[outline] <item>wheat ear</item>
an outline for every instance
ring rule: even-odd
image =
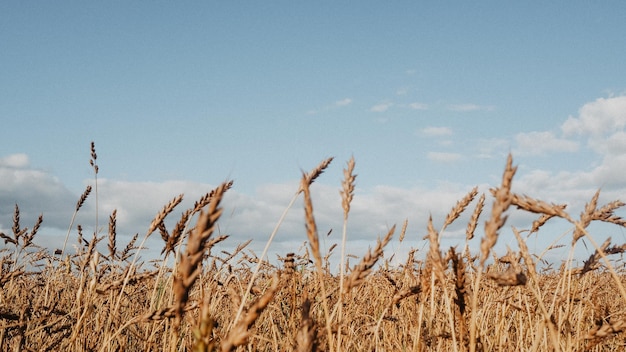
[[[478,290],[480,286],[480,281],[486,260],[492,248],[496,243],[499,229],[504,225],[507,217],[502,214],[507,210],[511,203],[511,184],[517,168],[513,166],[512,154],[509,154],[503,175],[501,184],[494,193],[495,197],[492,207],[491,216],[489,220],[485,223],[485,233],[480,245],[481,252],[480,259],[480,263],[473,287],[472,301],[472,306],[470,322],[470,340],[469,344],[470,352],[475,352],[477,345],[477,328],[476,321],[478,298]]]
[[[478,192],[477,187],[474,187],[469,193],[460,200],[459,200],[448,214],[440,231],[441,234],[444,231],[446,227],[455,221],[465,210],[476,196]]]
[[[322,259],[320,251],[319,236],[313,213],[313,209],[310,191],[310,187],[312,180],[308,175],[304,174],[303,175],[300,188],[304,196],[305,225],[310,246],[314,259],[317,275],[318,282],[321,288],[322,294],[322,302],[324,313],[329,344],[329,350],[333,351],[333,342],[331,324],[326,292],[323,268],[322,267]]]
[[[340,193],[342,199],[342,203],[344,218],[343,217],[342,240],[340,266],[340,277],[339,288],[343,287],[345,274],[345,264],[347,235],[347,221],[354,192],[356,175],[354,173],[355,164],[354,157],[351,157],[347,164],[347,168],[343,169],[344,179],[342,182],[342,189]],[[341,322],[343,318],[343,295],[340,294],[337,304],[338,308],[338,318],[337,349],[341,344]]]
[[[173,289],[176,297],[174,329],[176,333],[181,325],[185,307],[189,299],[189,294],[191,289],[202,270],[201,263],[205,253],[211,246],[210,238],[213,234],[218,220],[222,213],[222,208],[218,207],[229,185],[228,183],[223,183],[215,189],[214,195],[212,196],[206,213],[201,211],[195,228],[190,234],[187,242],[186,251],[178,267],[178,271],[173,283]]]

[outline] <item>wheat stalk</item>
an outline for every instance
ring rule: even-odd
[[[470,340],[469,344],[470,352],[475,352],[477,345],[477,332],[476,315],[478,295],[478,291],[482,274],[484,270],[485,262],[489,255],[491,249],[496,243],[499,229],[504,225],[507,217],[502,214],[507,210],[511,203],[511,184],[517,168],[513,166],[512,154],[508,154],[507,160],[500,187],[497,188],[494,193],[495,198],[492,206],[490,219],[485,224],[484,236],[481,240],[480,248],[481,252],[479,269],[473,285],[472,304],[470,323]]]
[[[268,239],[261,255],[261,259],[265,258],[272,242],[284,220],[288,212],[296,201],[299,194],[303,191],[300,187],[296,193],[295,193],[290,202],[283,212]],[[253,272],[248,285],[244,292],[242,302],[239,306],[237,313],[231,323],[230,328],[234,322],[238,320],[243,310],[245,301],[252,287],[253,283],[259,272],[261,267],[261,262],[260,260]],[[311,183],[324,172],[325,169],[329,166],[333,159],[332,157],[324,160],[306,176]]]
[[[327,334],[329,343],[329,350],[333,350],[331,323],[327,299],[323,268],[322,267],[323,262],[320,251],[319,238],[316,224],[313,213],[313,209],[310,191],[310,185],[314,178],[309,175],[303,174],[301,181],[300,188],[304,197],[305,227],[307,231],[307,237],[309,241],[309,245],[314,258],[314,263],[316,268],[318,285],[320,285],[322,293],[322,301],[326,325]]]

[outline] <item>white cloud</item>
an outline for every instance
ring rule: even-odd
[[[44,226],[67,226],[71,214],[78,199],[55,177],[41,170],[29,167],[28,157],[24,154],[14,154],[0,159],[0,228],[12,221],[15,205],[20,208],[22,226],[31,226],[39,215],[44,212]],[[61,220],[61,216],[66,218]]]
[[[580,136],[588,138],[587,145],[594,151],[604,156],[605,158],[610,156],[617,157],[626,154],[626,146],[624,140],[626,134],[624,130],[626,126],[626,96],[618,96],[620,97],[601,98],[584,105],[579,110],[579,117],[570,117],[560,126],[565,136]]]
[[[335,106],[341,107],[344,106],[350,105],[352,103],[352,99],[348,98],[346,98],[335,102]]]
[[[515,137],[517,148],[512,152],[516,155],[542,155],[551,152],[574,152],[578,150],[578,143],[574,141],[556,137],[552,132],[547,131],[522,133],[518,133]]]
[[[377,122],[381,124],[385,124],[390,121],[389,120],[389,119],[385,117],[380,117],[376,119],[376,123]]]
[[[351,210],[348,228],[350,245],[348,252],[359,256],[394,224],[400,226],[405,219],[409,219],[409,234],[425,230],[429,212],[434,215],[435,221],[441,223],[446,213],[467,190],[461,185],[447,186],[439,188],[414,188],[408,189],[389,186],[379,186],[366,190],[357,188]],[[117,219],[118,247],[124,246],[135,233],[143,236],[152,220],[165,204],[180,193],[184,194],[184,200],[165,220],[166,228],[171,229],[184,210],[192,207],[194,202],[212,189],[213,185],[181,181],[151,182],[132,182],[101,178],[98,182],[98,198],[99,234],[106,233],[108,217],[116,208]],[[37,170],[25,169],[24,174],[8,173],[6,168],[0,168],[0,217],[0,230],[9,234],[15,201],[20,204],[23,226],[31,226],[40,212],[44,214],[44,226],[34,242],[51,249],[60,247],[66,232],[79,194],[73,194],[51,175]],[[298,187],[298,181],[284,183],[260,185],[254,194],[246,195],[238,192],[236,183],[227,193],[222,203],[224,210],[218,224],[218,233],[232,236],[219,247],[228,251],[249,238],[254,240],[249,248],[259,255],[269,236]],[[323,245],[327,248],[334,243],[339,243],[343,216],[338,184],[327,185],[321,179],[312,186],[314,213],[320,233],[324,238]],[[270,252],[270,259],[273,260],[275,251],[296,251],[306,240],[302,203],[299,199],[282,223]],[[69,241],[70,248],[75,243],[76,233],[75,226],[80,223],[83,227],[85,236],[89,236],[94,232],[95,214],[95,198],[93,192],[80,210]],[[158,233],[153,233],[149,241],[143,258],[156,258],[163,245]],[[458,227],[451,226],[447,236],[462,232],[462,226]],[[415,236],[406,242],[421,240],[421,236]],[[334,232],[328,237],[324,236],[331,228]]]
[[[430,126],[432,127],[427,127],[420,130],[421,133],[430,136],[449,136],[453,134],[453,131],[448,127],[442,127]]]
[[[457,153],[439,152],[429,152],[427,155],[428,159],[438,162],[453,162],[457,161],[461,159],[462,155]]]
[[[404,87],[400,88],[396,90],[396,95],[401,96],[403,96],[407,94],[409,90],[408,88]]]
[[[350,98],[343,98],[345,99],[338,100],[333,103],[334,104],[327,105],[323,107],[315,109],[311,109],[307,111],[306,112],[307,115],[314,115],[320,113],[325,112],[344,107],[349,106],[354,101]]]
[[[378,113],[387,111],[392,105],[393,107],[393,103],[389,102],[385,102],[378,104],[371,107],[370,110],[372,112],[378,112]]]
[[[623,130],[626,125],[626,96],[608,98],[600,98],[593,102],[588,103],[579,108],[579,117],[569,117],[562,125],[562,131],[567,135],[585,135],[598,136],[616,130]]]
[[[476,153],[474,156],[481,159],[489,159],[496,158],[505,159],[507,154],[510,150],[511,146],[511,141],[507,139],[498,137],[496,138],[482,138],[475,141],[475,145]]]
[[[602,121],[609,121],[598,137],[594,137],[593,125],[584,114],[563,124],[564,130],[576,120],[583,126],[590,124],[583,136],[602,144],[602,148],[596,148],[599,158],[595,164],[575,166],[568,171],[558,170],[558,163],[545,170],[537,168],[531,160],[525,160],[513,182],[514,191],[527,194],[550,202],[568,203],[568,211],[573,215],[579,214],[598,187],[602,187],[601,203],[623,198],[626,185],[626,132],[620,122],[621,111],[601,106],[616,104],[610,98],[593,102],[596,111],[604,111]],[[451,207],[474,185],[458,184],[438,184],[433,187],[398,187],[382,185],[361,189],[357,186],[348,225],[349,252],[359,255],[394,224],[401,225],[405,219],[410,219],[406,241],[393,249],[415,246],[424,235],[429,214],[432,214],[436,227],[442,223]],[[52,228],[56,233],[66,231],[79,195],[71,192],[53,175],[29,166],[28,155],[16,154],[0,158],[0,230],[9,233],[15,204],[20,206],[23,226],[32,226],[40,212],[44,215],[44,227],[34,242],[46,246],[58,246],[58,238],[48,236],[43,230]],[[165,221],[169,229],[185,210],[215,185],[178,181],[156,182],[132,182],[101,178],[99,182],[99,219],[101,231],[106,232],[107,218],[114,208],[118,210],[118,232],[121,246],[135,233],[144,234],[151,221],[167,202],[180,193],[184,193],[185,199]],[[254,239],[249,248],[259,254],[298,186],[297,179],[287,183],[259,185],[254,194],[243,194],[238,191],[236,182],[223,201],[224,212],[218,223],[220,233],[233,235],[219,247],[227,250],[248,239]],[[528,155],[552,151],[574,151],[575,143],[550,132],[537,131],[504,138],[481,139],[469,141],[468,150],[475,150],[479,157],[494,159],[483,163],[503,164],[512,142],[517,142],[520,154],[524,150]],[[324,175],[312,187],[315,217],[326,248],[340,241],[341,222],[343,218],[338,183],[324,184],[341,178]],[[306,239],[301,200],[289,212],[270,251],[271,260],[275,251],[297,251]],[[81,209],[77,222],[89,229],[93,227],[95,216],[95,198],[93,193]],[[452,163],[463,160],[467,151],[463,154],[448,152],[429,152],[427,158],[435,162]],[[453,236],[462,236],[466,217],[447,230],[442,246],[459,244]],[[419,132],[434,136],[449,136],[453,131],[447,127],[430,126]],[[514,211],[509,223],[528,227],[534,215],[517,216]],[[152,235],[149,249],[159,252],[162,245],[158,233]],[[480,185],[481,191],[487,193],[487,208],[491,202],[487,185]],[[457,164],[437,166],[450,167],[457,171]],[[330,237],[324,236],[330,228],[334,230]],[[478,246],[480,241],[475,239],[472,245]],[[532,145],[547,144],[547,148]]]
[[[17,153],[19,154],[14,154],[6,156],[7,157],[0,158],[0,168],[26,168],[29,164],[29,159],[27,155],[22,153]]]
[[[486,106],[474,104],[454,104],[452,105],[448,105],[447,109],[451,111],[462,112],[483,111],[491,111],[495,110],[495,106]]]
[[[601,98],[589,103],[585,104],[580,108],[578,117],[570,117],[560,126],[565,137],[579,136],[587,138],[587,146],[598,154],[601,159],[589,169],[584,165],[580,165],[579,171],[537,170],[531,171],[516,182],[531,192],[555,199],[566,200],[582,208],[598,188],[602,188],[602,193],[607,200],[623,199],[626,186],[626,180],[623,176],[626,172],[626,97],[622,96],[613,98]],[[563,152],[582,152],[576,141],[557,137],[550,132],[534,132],[516,135],[520,154],[534,155],[546,152],[558,151]]]
[[[622,130],[617,131],[608,137],[605,141],[606,148],[606,152],[611,155],[622,155],[626,154],[626,132]]]
[[[411,109],[418,110],[428,110],[429,107],[428,104],[416,102],[409,104],[409,106]]]

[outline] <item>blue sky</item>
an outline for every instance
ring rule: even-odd
[[[483,192],[498,183],[508,152],[512,152],[519,168],[517,191],[556,202],[569,202],[571,214],[578,214],[597,188],[603,187],[602,200],[624,199],[626,162],[626,42],[626,3],[618,1],[594,2],[573,1],[548,3],[456,2],[274,2],[4,2],[0,4],[0,117],[3,122],[0,155],[0,231],[10,229],[14,203],[20,205],[25,222],[43,212],[49,235],[40,240],[51,247],[68,226],[76,199],[93,178],[89,164],[89,143],[94,140],[99,154],[101,219],[117,207],[120,231],[127,236],[145,231],[153,215],[170,199],[182,192],[189,203],[225,179],[235,179],[224,227],[236,240],[253,238],[262,245],[294,191],[300,174],[330,155],[337,158],[316,189],[321,228],[340,229],[338,190],[345,162],[354,154],[358,176],[351,239],[370,242],[392,225],[410,217],[409,232],[421,240],[429,212],[437,223],[462,195],[477,185]],[[278,237],[277,251],[292,247],[293,233],[304,234],[299,208],[285,226],[285,238]],[[449,229],[450,245],[457,243],[462,229]],[[609,228],[615,238],[625,235],[622,229]],[[528,226],[528,218],[521,215],[518,226]],[[92,222],[88,207],[83,222]]]

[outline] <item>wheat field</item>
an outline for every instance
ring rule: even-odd
[[[343,225],[338,272],[330,270],[329,257],[334,247],[322,253],[311,194],[314,182],[332,162],[331,157],[303,176],[285,213],[299,200],[303,200],[306,249],[303,253],[281,253],[281,265],[272,265],[267,258],[276,230],[269,237],[262,254],[258,257],[245,250],[251,241],[240,243],[233,252],[220,251],[220,243],[229,239],[216,231],[222,212],[222,200],[234,183],[224,182],[183,212],[171,229],[164,224],[183,199],[175,196],[154,218],[143,235],[137,235],[128,243],[117,243],[116,211],[108,215],[108,232],[87,234],[73,220],[87,199],[97,193],[98,158],[92,142],[90,163],[95,174],[95,187],[89,186],[78,200],[63,248],[51,251],[36,245],[41,216],[32,228],[23,228],[18,204],[15,209],[10,233],[0,233],[5,244],[0,253],[0,347],[4,351],[623,351],[626,347],[626,299],[624,266],[620,256],[626,249],[626,244],[597,243],[587,229],[592,222],[605,222],[624,227],[626,222],[614,212],[625,204],[619,201],[598,205],[599,190],[577,217],[567,212],[566,206],[511,192],[516,169],[509,154],[500,185],[481,195],[476,187],[452,206],[440,229],[434,229],[432,217],[423,232],[428,243],[425,254],[413,248],[401,265],[390,265],[386,245],[394,238],[402,242],[407,230],[407,222],[390,228],[355,265],[347,266],[347,227],[356,179],[354,158],[346,163],[343,183],[339,186],[343,210]],[[555,217],[572,224],[569,257],[556,268],[542,266],[542,253],[530,253],[525,241]],[[453,248],[440,248],[440,235],[466,211],[469,215],[465,242]],[[149,265],[138,258],[149,235],[162,237],[161,259]],[[531,212],[537,219],[522,230],[505,225],[510,212]],[[501,231],[514,235],[518,246],[498,255],[493,250]],[[574,264],[573,252],[582,239],[591,244],[593,252],[581,267]],[[479,243],[479,250],[471,254],[469,243]],[[475,238],[477,228],[485,229]]]

